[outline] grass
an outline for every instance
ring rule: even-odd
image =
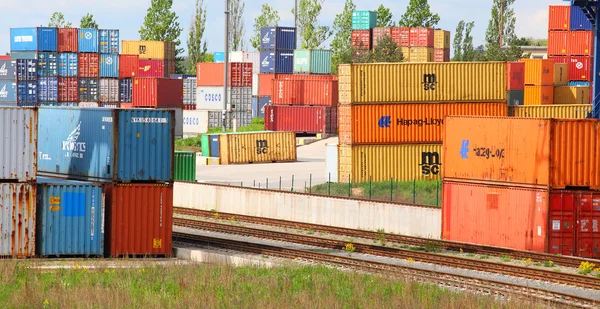
[[[433,285],[414,284],[379,276],[338,271],[330,268],[309,266],[265,269],[250,267],[239,268],[201,265],[173,266],[157,266],[138,269],[104,269],[90,270],[82,269],[47,271],[43,272],[26,268],[27,262],[7,261],[0,263],[0,302],[3,308],[534,308],[529,304],[516,301],[498,302],[488,296],[455,293]]]
[[[391,185],[390,182],[374,182],[370,185],[369,183],[356,183],[350,184],[350,190],[348,183],[331,183],[331,189],[327,183],[313,186],[312,191],[313,194],[320,194],[327,195],[330,189],[332,196],[346,196],[365,198],[370,198],[374,200],[389,201],[404,203],[414,203],[420,205],[440,206],[441,202],[441,183],[434,181],[415,181],[417,183],[411,182],[393,182]]]
[[[237,132],[247,132],[260,131],[264,131],[264,118],[261,118],[257,117],[252,119],[251,124],[247,126],[242,126],[237,128]],[[222,127],[218,127],[214,128],[209,128],[208,131],[209,134],[214,133],[222,133],[223,130]],[[226,132],[233,132],[233,130],[231,129],[227,129]]]
[[[201,152],[201,136],[178,139],[175,142],[175,150],[188,151]],[[264,131],[264,118],[253,118],[251,124],[247,126],[238,127],[236,132]],[[222,128],[220,127],[208,129],[208,134],[222,133]],[[232,132],[232,129],[228,129],[227,132]]]

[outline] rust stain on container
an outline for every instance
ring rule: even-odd
[[[0,256],[22,258],[35,256],[35,235],[36,213],[35,209],[36,197],[36,186],[29,183],[0,183]]]

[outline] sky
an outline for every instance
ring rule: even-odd
[[[93,14],[101,29],[120,29],[121,40],[134,40],[139,39],[138,31],[142,24],[151,0],[0,0],[0,55],[8,52],[10,48],[9,28],[28,27],[47,25],[53,11],[61,11],[67,20],[77,27],[82,16],[89,12]],[[439,14],[441,18],[439,27],[454,33],[457,23],[462,20],[475,22],[473,37],[475,45],[483,44],[484,38],[490,15],[492,0],[429,0],[432,11]],[[517,18],[516,32],[519,37],[547,38],[548,5],[561,5],[569,3],[561,0],[517,0],[514,6]],[[210,52],[224,51],[224,11],[225,1],[205,0],[207,7],[207,29],[205,36]],[[246,41],[248,41],[253,31],[254,19],[259,15],[262,4],[267,3],[279,11],[282,26],[293,26],[294,18],[291,12],[294,5],[294,0],[247,0],[244,13],[246,34]],[[182,46],[185,50],[189,27],[195,7],[195,0],[174,0],[173,9],[180,16],[178,20],[183,29],[181,37]],[[392,10],[394,20],[398,21],[405,11],[409,0],[381,0],[377,1],[353,0],[358,10],[376,10],[380,3]],[[320,18],[320,24],[331,26],[335,17],[343,8],[345,0],[325,0]],[[253,50],[247,42],[248,50]]]

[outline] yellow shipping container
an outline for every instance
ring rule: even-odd
[[[554,86],[525,86],[524,95],[524,105],[538,105],[553,104],[554,100]]]
[[[569,80],[568,79],[568,64],[564,63],[555,63],[554,68],[554,86],[564,86],[568,85]]]
[[[449,49],[450,47],[450,31],[442,30],[435,30],[434,33],[434,48],[439,49]]]
[[[590,87],[577,87],[561,86],[554,88],[554,104],[590,104]]]
[[[341,104],[413,103],[426,102],[506,102],[506,62],[449,62],[447,63],[385,63],[363,64],[343,64],[339,66],[339,99]]]
[[[408,47],[400,47],[401,49],[402,54],[405,62],[407,62],[409,61],[410,53],[410,48]]]
[[[241,164],[273,162],[294,162],[297,160],[296,141],[296,136],[294,132],[247,132],[249,133],[226,134],[219,135],[219,148],[221,164]]]
[[[533,118],[556,118],[579,119],[584,119],[592,110],[591,104],[586,104],[578,105],[573,104],[569,105],[549,105],[527,106],[520,106],[514,107],[514,117]]]
[[[122,40],[122,54],[132,54],[139,55],[140,60],[141,59],[168,60],[175,60],[175,44],[170,42],[154,41],[140,41]]]
[[[409,53],[409,62],[415,63],[416,62],[433,62],[434,56],[434,50],[433,48],[423,47],[411,47]]]
[[[399,145],[372,145],[350,146],[339,146],[339,171],[338,178],[340,182],[348,182],[349,177],[353,183],[373,181],[374,182],[390,181],[437,180],[441,180],[442,144],[403,144]]]

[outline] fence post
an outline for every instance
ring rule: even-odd
[[[393,202],[393,176],[390,180],[390,201]]]
[[[413,181],[413,204],[416,204],[416,177]]]
[[[292,175],[292,179],[291,192],[295,191],[294,190],[294,175]]]
[[[282,177],[280,176],[279,187],[280,192],[282,189]]]
[[[439,181],[436,181],[436,206],[439,206]]]
[[[254,180],[253,185],[253,187],[256,187],[256,180]]]
[[[309,183],[309,193],[312,194],[312,174],[310,174]]]
[[[351,197],[351,179],[349,174],[348,183],[348,197]]]
[[[243,187],[243,180],[241,183],[241,187]]]
[[[266,178],[266,189],[268,189],[268,185],[269,183],[268,178]]]
[[[331,173],[329,173],[328,186],[328,196],[332,195],[331,194]]]
[[[372,176],[370,176],[369,179],[369,200],[373,199],[372,198]]]

